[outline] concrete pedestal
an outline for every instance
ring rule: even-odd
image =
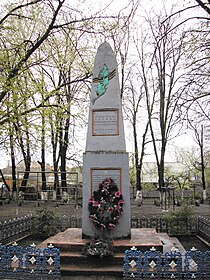
[[[126,238],[130,238],[131,231],[130,227],[131,223],[130,218],[130,188],[129,175],[128,156],[128,152],[85,152],[83,160],[83,186],[87,186],[83,188],[82,230],[83,237],[94,237],[96,233],[96,230],[92,222],[89,218],[88,203],[89,199],[92,195],[94,190],[97,190],[98,186],[98,181],[101,183],[107,176],[113,179],[117,185],[120,192],[122,192],[125,203],[123,207],[123,213],[120,217],[119,222],[116,226],[114,230],[109,233],[113,239]]]

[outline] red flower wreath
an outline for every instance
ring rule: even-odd
[[[118,188],[114,181],[110,178],[106,178],[99,186],[98,190],[94,191],[92,196],[89,200],[88,208],[90,213],[89,217],[93,222],[96,228],[105,231],[105,230],[109,231],[113,229],[119,221],[120,215],[122,214],[123,210],[123,206],[124,202],[122,194],[118,189]]]

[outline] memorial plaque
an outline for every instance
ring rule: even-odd
[[[108,177],[114,180],[119,190],[122,191],[122,172],[121,168],[91,168],[91,194],[92,192],[92,191],[97,190],[99,184]]]
[[[92,113],[92,121],[93,119],[92,128],[92,135],[95,136],[108,136],[119,135],[119,123],[118,121],[119,117],[118,110],[116,109],[108,109],[106,110],[93,110]]]

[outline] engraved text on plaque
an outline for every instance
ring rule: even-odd
[[[118,110],[116,109],[108,109],[106,110],[93,110],[93,114],[92,117],[93,121],[92,128],[92,135],[95,136],[108,136],[119,135],[118,113]]]
[[[122,191],[122,188],[121,183],[122,185],[121,179],[122,175],[121,172],[122,172],[121,168],[91,168],[91,192],[98,189],[98,185],[104,180],[108,177],[109,177],[114,180],[119,190]]]

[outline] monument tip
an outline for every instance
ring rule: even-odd
[[[105,48],[108,49],[109,48],[113,51],[111,46],[110,43],[109,44],[106,40],[105,42],[101,43],[98,48],[98,50],[105,49]]]

